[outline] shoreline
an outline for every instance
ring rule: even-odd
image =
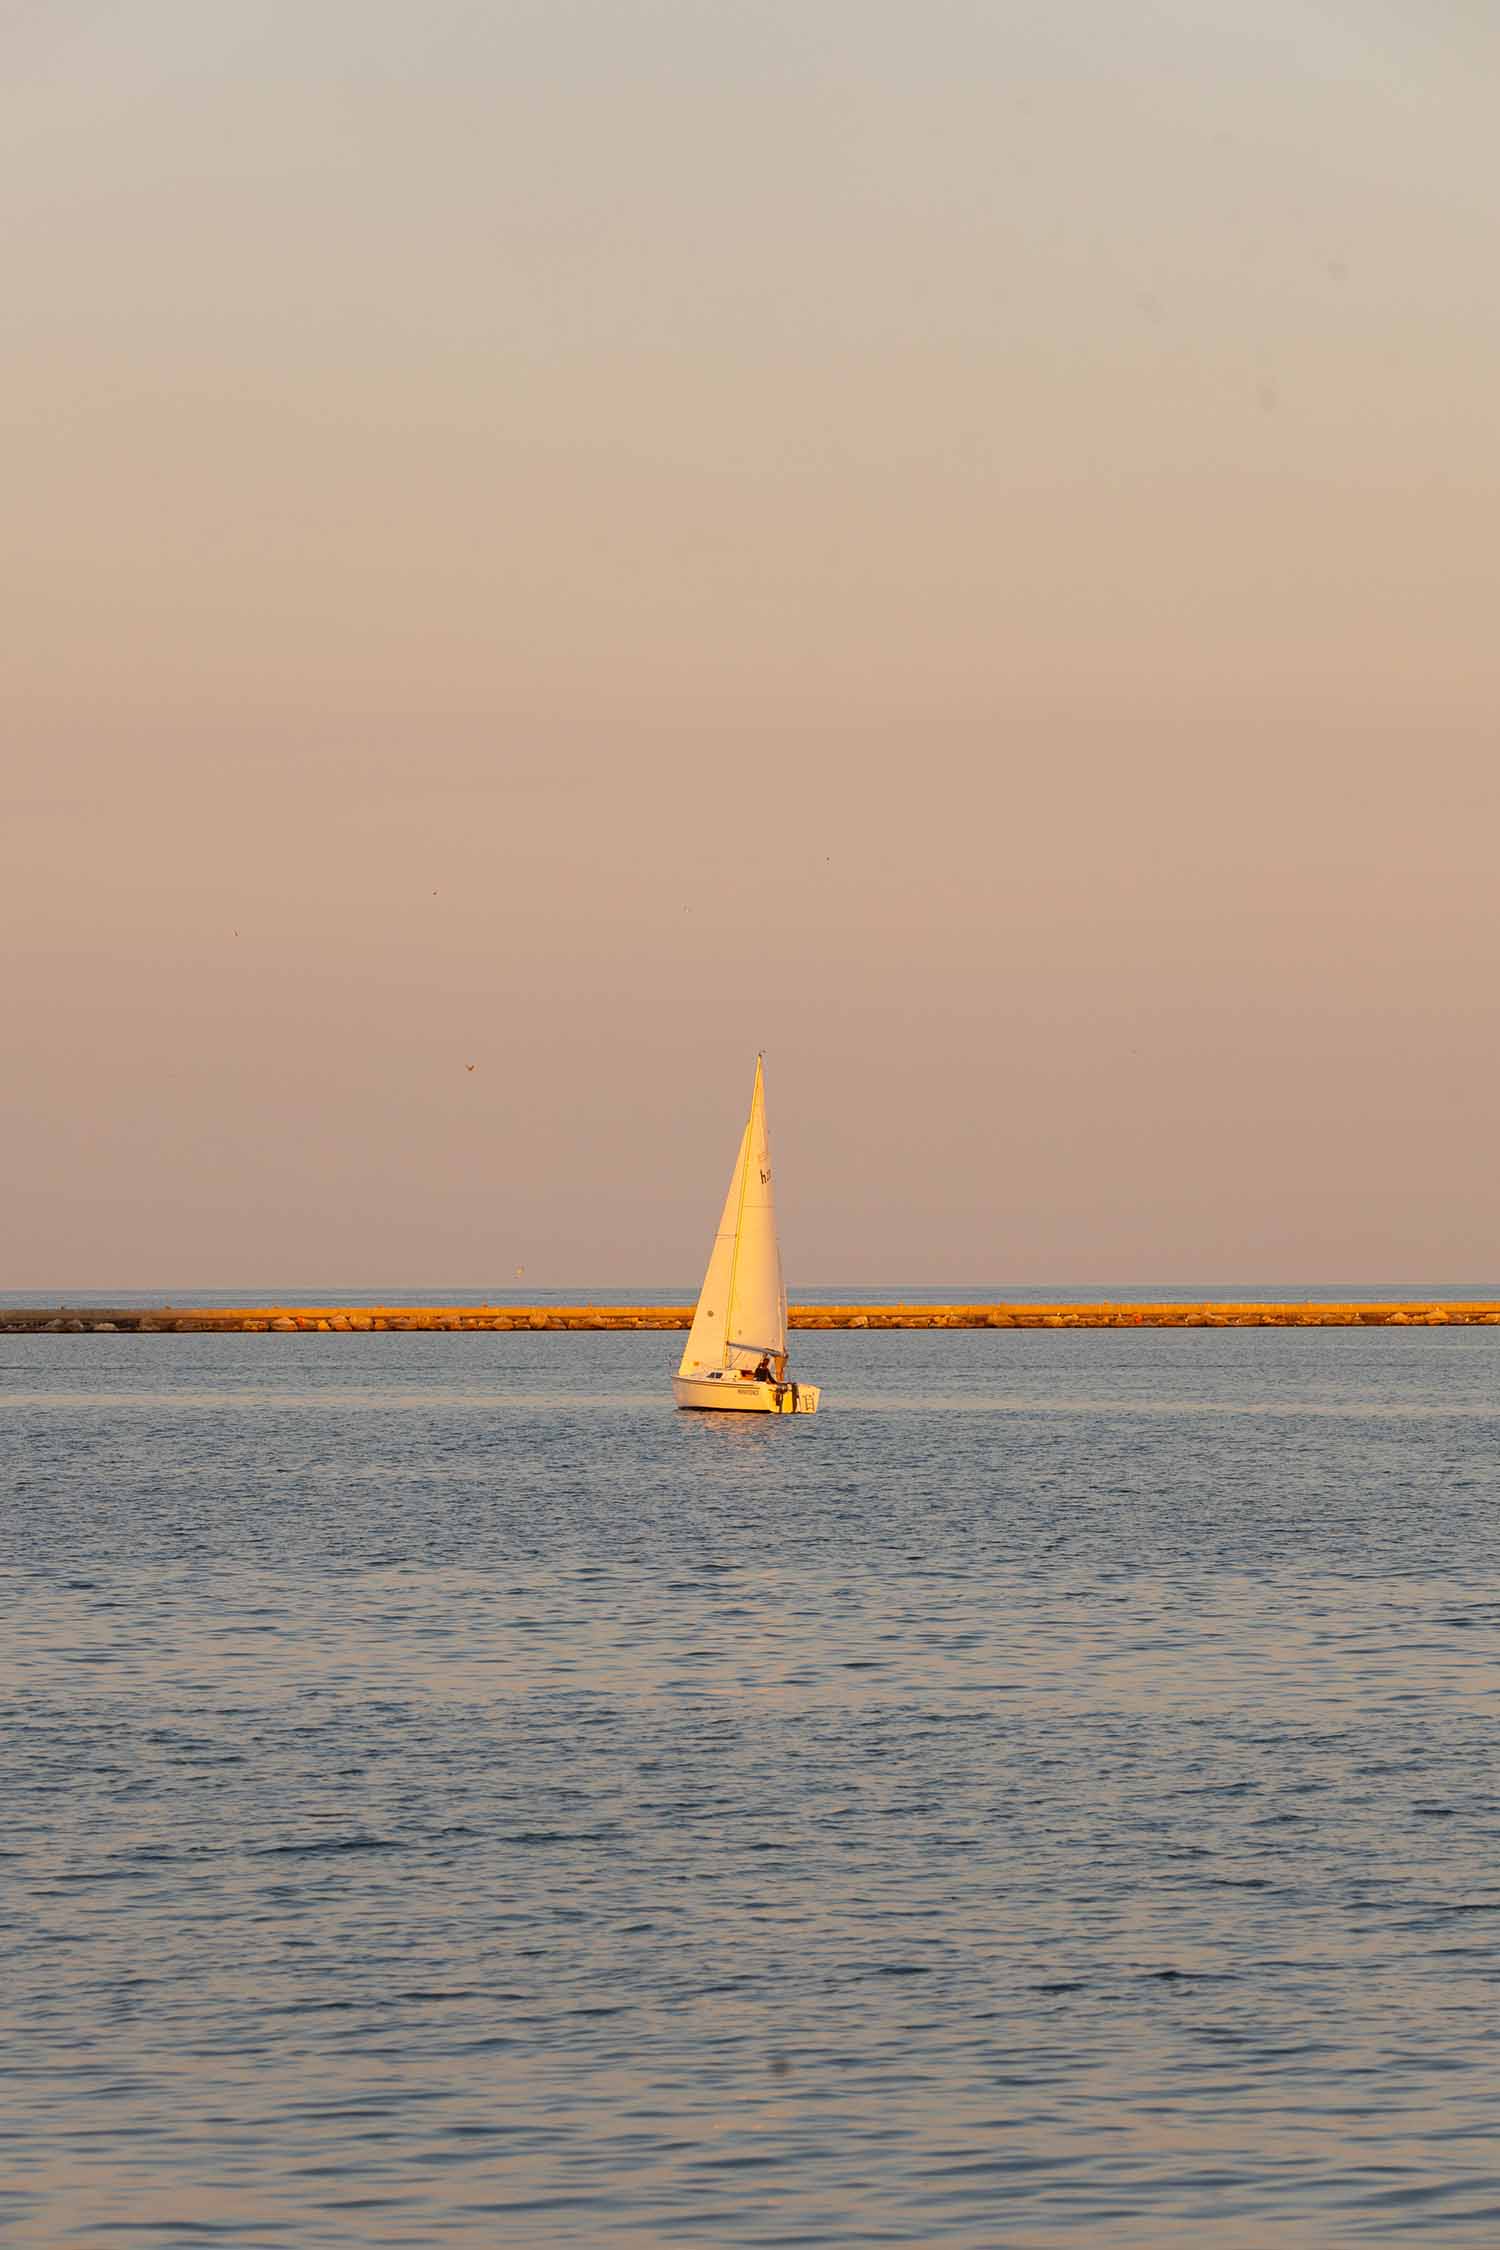
[[[694,1307],[685,1306],[415,1306],[77,1307],[65,1305],[0,1308],[0,1334],[485,1333],[683,1331],[691,1327]],[[1241,1302],[905,1304],[792,1305],[788,1311],[788,1327],[801,1330],[1288,1328],[1500,1325],[1500,1301],[1403,1300],[1386,1302],[1276,1303]]]

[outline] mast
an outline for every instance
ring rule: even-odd
[[[733,1332],[736,1288],[743,1232],[744,1210],[752,1150],[753,1130],[757,1101],[762,1098],[763,1068],[763,1052],[758,1052],[749,1113],[744,1137],[736,1213],[733,1253],[731,1262],[720,1365],[727,1371],[731,1337]]]

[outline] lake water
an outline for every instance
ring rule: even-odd
[[[1500,1330],[809,1334],[795,1353],[827,1411],[796,1421],[681,1416],[668,1404],[672,1336],[0,1337],[0,2072],[0,2221],[17,2244],[1216,2244],[1488,2241],[1500,2237],[1500,1798]]]

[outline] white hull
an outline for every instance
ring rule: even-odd
[[[781,1385],[746,1379],[730,1374],[686,1375],[673,1376],[673,1396],[677,1407],[742,1412],[814,1414],[818,1409],[820,1390],[816,1385],[789,1382]]]

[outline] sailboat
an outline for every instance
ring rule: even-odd
[[[690,1332],[672,1389],[678,1407],[778,1413],[815,1413],[819,1407],[819,1386],[793,1382],[788,1375],[786,1298],[777,1230],[765,1108],[763,1056],[758,1055],[750,1108]]]

